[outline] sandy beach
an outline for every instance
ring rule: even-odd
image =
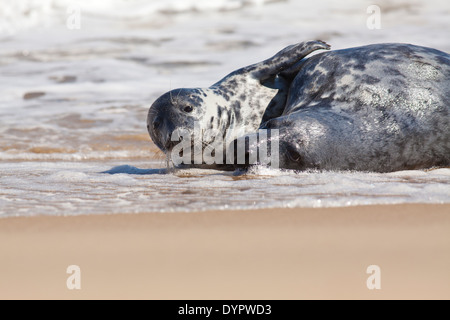
[[[39,216],[0,219],[0,299],[7,299],[230,299],[306,299],[310,298],[343,299],[450,299],[450,205],[430,205],[412,204],[392,206],[368,206],[320,209],[273,209],[249,211],[213,211],[190,213],[160,213],[101,215],[58,217]],[[77,264],[81,270],[81,290],[68,290],[66,267]],[[381,270],[381,290],[368,290],[366,268],[371,265],[378,265]]]

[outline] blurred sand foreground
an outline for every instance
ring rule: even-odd
[[[89,216],[14,218],[0,219],[0,299],[31,298],[93,299],[97,298],[180,299],[252,299],[361,298],[365,299],[400,298],[450,299],[450,205],[417,205],[351,207],[324,209],[273,209],[253,211],[215,211],[191,213],[153,213],[133,215],[93,215]],[[81,269],[81,290],[68,290],[66,267],[77,264]],[[369,275],[365,272],[369,265],[378,265],[381,269],[381,290],[368,290],[366,284]]]

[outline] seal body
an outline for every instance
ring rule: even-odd
[[[450,165],[450,125],[449,121],[450,101],[450,56],[443,52],[428,48],[404,44],[378,44],[361,47],[334,51],[318,54],[304,61],[297,75],[291,83],[286,105],[283,114],[264,123],[261,128],[271,129],[276,128],[280,130],[280,167],[298,169],[314,168],[332,170],[358,170],[382,172]]]
[[[278,130],[279,164],[281,168],[300,170],[311,168],[329,170],[357,170],[382,172],[450,165],[450,129],[449,125],[450,91],[450,55],[434,49],[405,44],[380,44],[320,53],[310,57],[305,56],[318,49],[329,49],[328,45],[320,41],[307,41],[284,49],[268,60],[237,70],[209,88],[201,89],[177,89],[163,95],[150,108],[146,126],[154,142],[168,155],[175,144],[170,138],[171,133],[178,128],[192,130],[197,122],[203,130],[217,130],[225,135],[231,132],[242,139],[249,135],[258,135],[257,129]],[[260,148],[257,141],[255,146],[246,145],[246,154],[255,152]],[[201,142],[207,146],[213,140]]]

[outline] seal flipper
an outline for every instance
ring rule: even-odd
[[[282,75],[277,75],[272,78],[262,83],[263,86],[273,88],[278,90],[275,96],[271,99],[265,110],[260,124],[264,123],[273,118],[279,117],[283,114],[285,107],[289,91],[290,84],[293,78],[289,78]]]
[[[329,50],[330,46],[326,43],[320,40],[310,40],[294,45],[288,46],[280,51],[272,57],[259,63],[240,69],[251,74],[252,77],[262,82],[275,76],[285,70],[295,65],[295,64],[314,51],[321,49]]]
[[[229,81],[236,81],[238,76],[250,77],[257,80],[261,83],[274,77],[278,74],[291,67],[308,55],[314,51],[322,49],[329,50],[330,46],[326,43],[320,40],[311,40],[303,42],[297,44],[288,46],[280,51],[272,57],[263,61],[237,70],[231,73],[211,87],[222,86],[227,86]]]
[[[318,40],[319,41],[308,41],[295,45],[290,46],[282,50],[271,58],[260,63],[247,67],[248,68],[256,67],[258,69],[253,72],[253,76],[258,78],[262,85],[279,90],[273,98],[265,110],[261,123],[263,123],[273,118],[279,117],[283,114],[291,82],[295,77],[303,65],[305,60],[304,58],[312,52],[319,49],[330,49],[329,45],[322,41]],[[264,68],[257,65],[271,65],[273,68]]]
[[[324,42],[319,40],[310,40],[286,47],[270,58],[263,61],[237,70],[231,73],[211,87],[212,88],[222,93],[226,93],[230,96],[240,96],[246,98],[239,98],[240,105],[251,105],[253,109],[253,113],[259,115],[252,120],[255,130],[263,122],[267,121],[272,118],[280,116],[283,113],[291,81],[301,67],[301,60],[314,51],[320,49],[329,50],[330,46]],[[263,89],[266,88],[275,89],[278,91],[269,91]],[[242,87],[246,93],[241,96],[242,92]]]

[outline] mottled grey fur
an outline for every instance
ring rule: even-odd
[[[260,129],[280,129],[280,167],[301,170],[311,168],[331,170],[358,170],[382,172],[450,165],[450,131],[449,120],[450,98],[450,55],[434,49],[405,44],[379,44],[321,53],[305,59],[303,54],[320,48],[327,49],[321,42],[306,42],[296,46],[303,46],[301,55],[292,54],[292,46],[285,49],[267,61],[238,70],[210,88],[216,94],[225,97],[226,105],[219,105],[217,128],[222,129],[235,126],[246,127],[245,134]],[[178,114],[174,116],[171,112],[176,106],[188,103],[206,109],[200,100],[184,89],[172,93],[176,100],[170,101],[168,96],[152,106],[149,113],[149,132],[156,144],[164,151],[171,149],[158,135],[179,126],[188,126],[190,122]],[[151,128],[156,114],[165,119],[167,128]],[[197,112],[194,119],[202,119],[202,112]],[[256,85],[250,79],[260,79]],[[253,76],[242,79],[244,74]]]
[[[262,128],[276,128],[280,130],[280,167],[296,169],[316,168],[320,169],[359,170],[378,171],[382,172],[450,165],[450,131],[449,120],[450,98],[450,55],[433,49],[404,44],[378,44],[319,54],[306,60],[291,85],[287,102],[283,114],[263,124]]]
[[[192,130],[196,121],[201,123],[204,130],[210,129],[222,132],[238,131],[241,135],[254,132],[260,127],[261,123],[278,116],[283,113],[290,84],[298,69],[297,63],[313,51],[320,49],[329,49],[328,45],[321,41],[308,41],[284,48],[271,58],[259,63],[242,68],[231,73],[221,80],[208,88],[183,89],[176,89],[166,93],[156,100],[149,110],[147,121],[147,128],[152,139],[159,148],[167,154],[175,144],[170,138],[174,129],[181,128]],[[210,141],[204,141],[205,145]]]

